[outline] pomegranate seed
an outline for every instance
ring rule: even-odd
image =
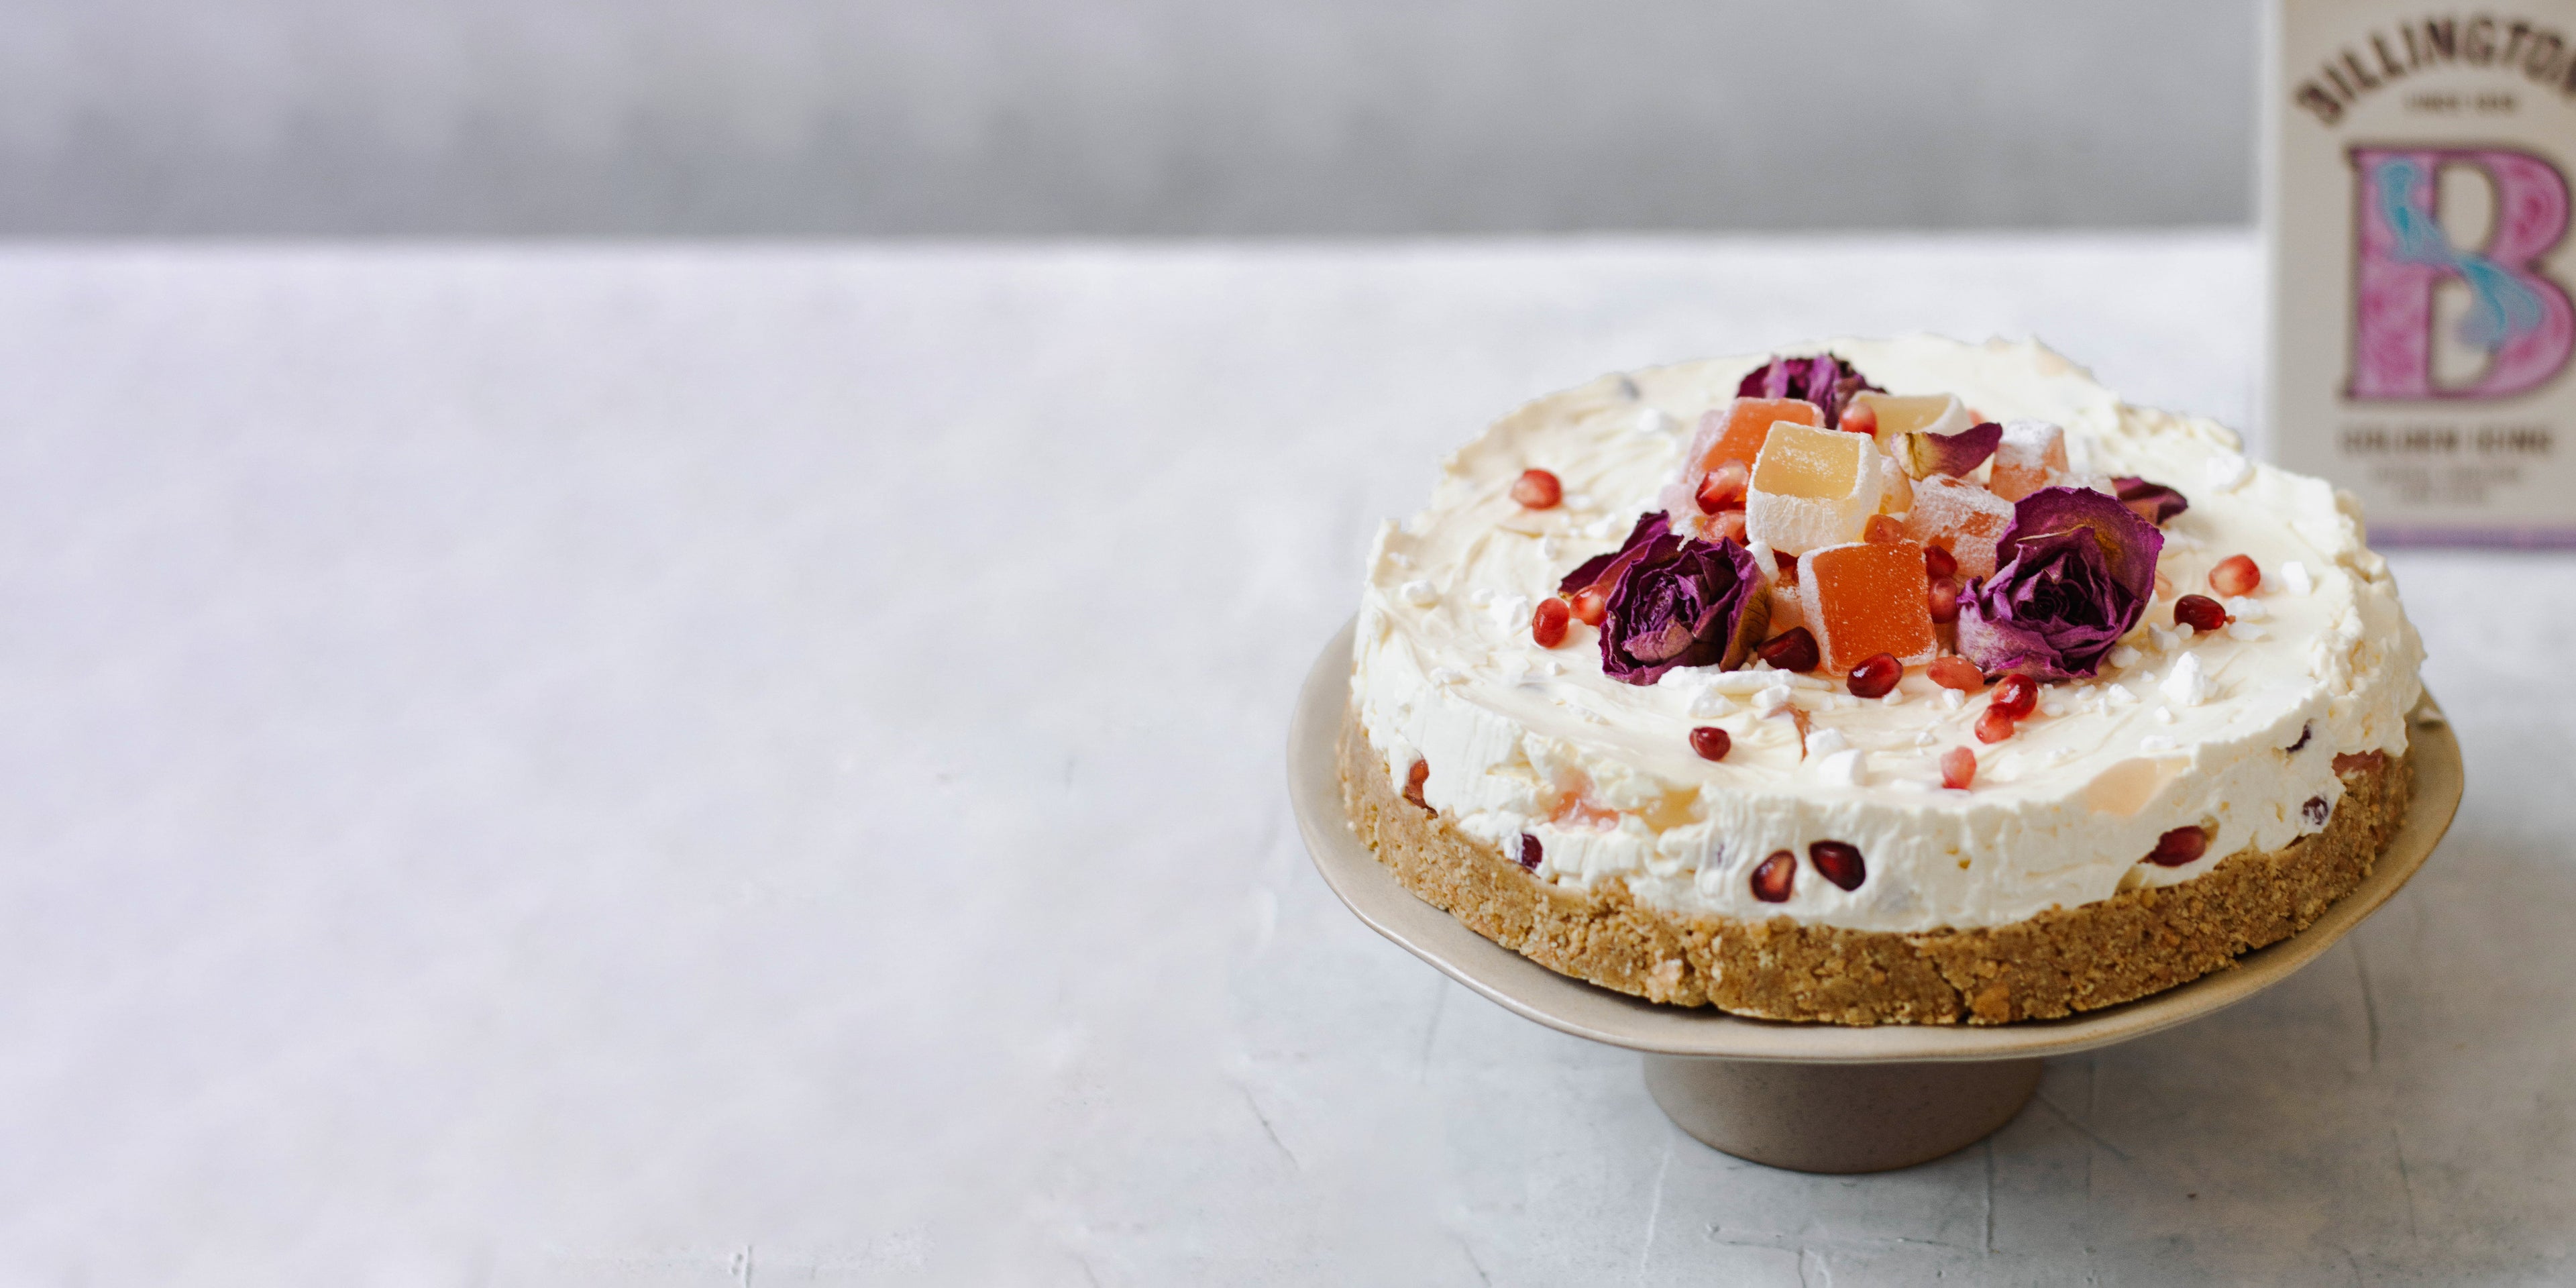
[[[1731,749],[1731,737],[1724,729],[1707,726],[1693,728],[1689,736],[1691,745],[1696,753],[1704,759],[1714,762],[1724,760]]]
[[[2214,567],[2209,575],[2209,584],[2222,595],[2231,597],[2249,595],[2260,585],[2261,575],[2259,568],[2250,557],[2239,553],[2224,560]]]
[[[1739,509],[1721,511],[1712,517],[1707,526],[1708,536],[1713,540],[1729,542],[1744,546],[1747,539],[1747,517],[1745,511]]]
[[[2208,835],[2199,827],[2187,826],[2166,831],[2143,861],[2166,867],[2177,867],[2196,861],[2206,853]]]
[[[1567,636],[1571,611],[1565,600],[1554,596],[1541,601],[1534,610],[1531,628],[1533,641],[1541,647],[1552,649],[1561,645]]]
[[[1875,698],[1883,696],[1895,688],[1903,675],[1903,665],[1890,654],[1881,653],[1866,659],[1855,665],[1846,677],[1846,685],[1849,692],[1860,698]]]
[[[2176,602],[2173,609],[2176,622],[2204,633],[2216,631],[2228,623],[2228,615],[2218,602],[2206,596],[2191,594],[2180,597]]]
[[[1534,468],[1525,471],[1516,479],[1509,491],[1512,499],[1528,509],[1544,510],[1556,507],[1562,499],[1562,485],[1557,476],[1548,470]]]
[[[1776,669],[1797,672],[1811,672],[1820,662],[1819,648],[1812,634],[1805,627],[1796,627],[1770,639],[1759,647],[1757,655]]]
[[[1754,896],[1760,901],[1776,903],[1785,902],[1791,897],[1796,870],[1795,856],[1791,851],[1781,850],[1773,853],[1754,869],[1751,875],[1751,886]]]
[[[2321,827],[2327,823],[2332,808],[2323,796],[2316,796],[2303,803],[2302,810],[2303,817],[2310,826]]]
[[[1956,573],[1958,565],[1956,558],[1948,549],[1935,545],[1926,545],[1925,556],[1927,575],[1935,579],[1951,577]]]
[[[2000,742],[2012,736],[2015,730],[2015,722],[2009,715],[1991,706],[1981,714],[1974,727],[1974,734],[1980,742],[1990,744]]]
[[[1904,525],[1891,515],[1883,514],[1872,514],[1864,526],[1863,541],[1873,544],[1892,544],[1905,539]]]
[[[1977,766],[1977,762],[1973,751],[1965,746],[1958,746],[1944,753],[1940,760],[1944,788],[1963,790],[1969,788],[1973,782]]]
[[[1409,803],[1426,810],[1432,809],[1424,798],[1423,791],[1429,771],[1426,760],[1418,759],[1411,766],[1403,796]]]
[[[1852,845],[1837,841],[1818,841],[1809,846],[1809,857],[1816,869],[1832,883],[1847,891],[1858,889],[1866,879],[1866,868],[1860,851]]]
[[[1543,847],[1539,839],[1529,833],[1521,833],[1519,863],[1524,870],[1534,872],[1543,858]]]
[[[2017,721],[2029,715],[2038,702],[2038,685],[2026,675],[2009,675],[2000,681],[1991,700],[1991,709],[2003,711],[2008,719]]]
[[[1937,685],[1967,693],[1975,693],[1984,687],[1985,679],[1980,669],[1963,658],[1945,655],[1934,659],[1927,667],[1927,674]]]
[[[1599,626],[1606,616],[1606,599],[1599,591],[1586,589],[1576,593],[1572,599],[1570,608],[1573,616],[1588,625]]]
[[[1854,433],[1875,436],[1878,420],[1874,406],[1867,404],[1853,404],[1842,411],[1837,428]]]
[[[1714,514],[1731,507],[1740,508],[1746,496],[1749,483],[1749,468],[1742,462],[1728,459],[1704,474],[1696,495],[1702,513]]]
[[[1956,621],[1959,611],[1961,589],[1955,578],[1943,577],[1932,581],[1927,591],[1927,606],[1930,617],[1935,623],[1951,623]]]

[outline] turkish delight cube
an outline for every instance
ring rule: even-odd
[[[1969,428],[1973,423],[1959,398],[1949,394],[1902,396],[1863,391],[1854,397],[1855,404],[1868,405],[1875,417],[1874,434],[1882,450],[1894,454],[1907,436],[1919,433],[1954,434]]]
[[[2063,432],[2059,426],[2043,421],[2017,420],[2005,422],[1989,476],[1989,486],[1996,496],[2014,502],[2044,487],[2065,481],[2070,470]]]
[[[1796,554],[1857,539],[1866,520],[1877,511],[1883,484],[1881,457],[1872,440],[1865,436],[1783,422],[1772,426],[1754,466],[1746,509],[1748,535],[1783,553]]]
[[[1914,482],[1912,505],[1905,520],[1905,536],[1914,541],[1947,549],[1955,558],[1964,579],[1991,576],[1997,567],[1996,545],[2014,519],[2015,505],[1981,486],[1946,475],[1935,475]]]
[[[1826,670],[1839,674],[1882,652],[1909,666],[1929,663],[1937,652],[1937,638],[1930,615],[1924,547],[1916,541],[1845,544],[1808,552],[1800,557],[1798,589],[1802,621],[1817,640]]]
[[[1822,426],[1822,409],[1814,403],[1803,400],[1738,397],[1727,406],[1707,411],[1685,452],[1678,472],[1664,490],[1661,499],[1677,525],[1696,527],[1686,521],[1705,513],[1699,502],[1702,484],[1709,472],[1732,460],[1749,468],[1757,458],[1774,424],[1785,422],[1810,426]]]

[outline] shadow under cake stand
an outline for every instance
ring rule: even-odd
[[[1486,938],[1403,887],[1349,826],[1334,750],[1348,700],[1352,629],[1348,623],[1317,659],[1305,682],[1289,730],[1289,788],[1301,832],[1325,881],[1362,921],[1453,979],[1514,1013],[1568,1034],[1643,1053],[1645,1079],[1657,1104],[1689,1135],[1732,1155],[1777,1167],[1828,1174],[1882,1171],[1929,1161],[1974,1143],[2009,1122],[2036,1091],[2041,1059],[2124,1042],[2213,1013],[2277,983],[2320,954],[2394,894],[2431,854],[2456,812],[2464,786],[2455,736],[2428,695],[2409,718],[2415,789],[2406,819],[2367,877],[2302,933],[2239,957],[2236,966],[2142,999],[2062,1019],[1983,1026],[1894,1025],[1859,1027],[1779,1022],[1653,1003],[1559,974]]]

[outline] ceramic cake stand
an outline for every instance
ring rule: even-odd
[[[1307,846],[1328,885],[1365,923],[1461,984],[1523,1017],[1572,1035],[1643,1053],[1645,1080],[1658,1105],[1687,1133],[1729,1154],[1769,1165],[1810,1172],[1848,1173],[1887,1170],[1931,1160],[1976,1142],[2008,1122],[2035,1092],[2042,1059],[2123,1042],[2213,1013],[2280,981],[2317,956],[2389,898],[2431,854],[2456,812],[2464,784],[2457,742],[2429,696],[2410,718],[2416,792],[2404,824],[2369,876],[2301,934],[2238,959],[2238,966],[2136,1001],[2064,1019],[1986,1027],[1896,1025],[1864,1027],[1784,1023],[1651,1003],[1561,975],[1494,943],[1405,889],[1357,837],[1342,806],[1335,747],[1348,696],[1352,630],[1347,624],[1317,660],[1304,684],[1290,730],[1289,791]]]

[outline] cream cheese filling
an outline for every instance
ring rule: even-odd
[[[1675,474],[1692,427],[1768,355],[1725,358],[1607,377],[1524,405],[1450,457],[1428,508],[1377,535],[1355,643],[1354,686],[1362,728],[1399,789],[1418,758],[1429,765],[1423,795],[1467,833],[1516,858],[1523,833],[1542,842],[1539,878],[1579,889],[1622,880],[1641,901],[1664,910],[1888,931],[1995,926],[2103,899],[2128,886],[2185,882],[2244,848],[2275,849],[2324,826],[2310,802],[2340,803],[2337,753],[2403,752],[2422,650],[2383,562],[2368,550],[2353,502],[2321,481],[2248,461],[2235,435],[2211,421],[2126,405],[2064,358],[2036,344],[1913,338],[1790,346],[1784,353],[1836,352],[1894,394],[1956,393],[1985,419],[2036,418],[2063,425],[2076,474],[2139,475],[2180,489],[2190,508],[2167,523],[2158,597],[2096,680],[2043,686],[2041,708],[2006,742],[1981,745],[1971,731],[1992,690],[1962,700],[1913,669],[1888,698],[1859,700],[1829,676],[1681,668],[1644,687],[1603,675],[1596,631],[1578,624],[1556,650],[1530,639],[1531,610],[1577,562],[1612,549]],[[2197,638],[2172,629],[2175,596],[2206,593],[2209,568],[2242,552],[2264,571],[2257,594],[2229,602],[2236,624]],[[1868,878],[1845,892],[1807,864],[1807,846],[1831,839],[1859,848]],[[2140,863],[2166,830],[2191,824],[2214,829],[2204,858],[2174,869]],[[1618,814],[1614,826],[1549,822],[1548,803],[1573,780]],[[1751,868],[1783,848],[1799,855],[1799,879],[1785,904],[1754,899]],[[1567,497],[1558,509],[1530,512],[1509,499],[1510,484],[1531,466],[1556,472]],[[1938,757],[1965,745],[1980,762],[1971,790],[1943,789]],[[1722,763],[1699,759],[1687,735],[1701,724],[1726,729],[1734,747]]]

